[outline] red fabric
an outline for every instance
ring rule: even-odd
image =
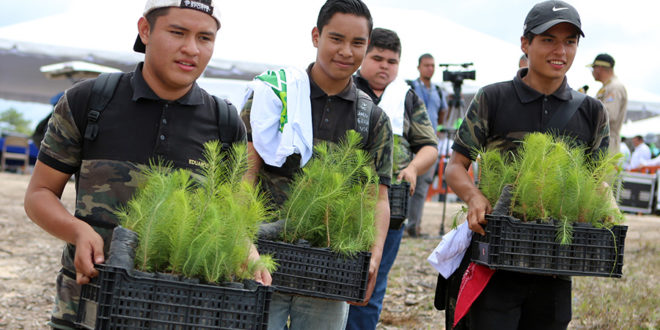
[[[473,303],[484,289],[492,276],[495,272],[495,270],[482,265],[476,264],[473,261],[468,267],[463,275],[458,295],[456,306],[454,313],[454,318],[453,327],[455,327],[462,317],[464,317]]]

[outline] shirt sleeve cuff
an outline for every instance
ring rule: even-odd
[[[46,154],[40,151],[38,155],[38,160],[43,163],[54,169],[67,174],[73,174],[78,172],[79,168],[65,164]]]
[[[459,144],[455,143],[452,145],[452,149],[457,152],[463,155],[473,161],[475,160],[472,153],[469,149],[464,146],[463,146]]]

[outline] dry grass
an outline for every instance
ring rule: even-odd
[[[0,173],[0,298],[0,328],[15,329],[46,329],[45,323],[50,317],[49,312],[52,308],[54,291],[54,280],[59,264],[62,242],[50,236],[26,218],[22,205],[24,191],[30,176]],[[627,215],[629,228],[626,243],[623,278],[617,279],[586,277],[574,277],[573,302],[573,320],[568,328],[575,329],[660,329],[660,257],[660,217]],[[434,309],[433,302],[437,274],[426,261],[427,256],[439,242],[439,238],[423,239],[404,238],[396,261],[390,274],[388,293],[385,299],[379,329],[444,329],[444,313]],[[422,233],[437,235],[442,215],[442,204],[431,202],[425,205]],[[63,194],[65,207],[72,210],[74,203],[72,183]],[[448,203],[446,226],[451,222],[450,217],[461,205]]]

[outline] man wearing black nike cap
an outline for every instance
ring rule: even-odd
[[[607,152],[609,141],[609,128],[607,114],[599,101],[574,91],[567,85],[566,74],[574,61],[580,36],[584,36],[579,15],[575,8],[563,1],[545,1],[535,5],[526,17],[521,38],[521,49],[528,57],[528,68],[521,68],[513,80],[489,85],[478,91],[470,106],[453,145],[454,151],[447,167],[447,181],[456,194],[468,204],[468,225],[475,235],[484,235],[485,215],[492,212],[492,207],[468,175],[467,170],[475,156],[472,151],[495,147],[504,153],[515,152],[524,136],[533,132],[552,132],[585,149],[586,153],[594,155]],[[571,280],[567,277],[496,270],[475,286],[484,290],[465,290],[462,284],[459,303],[467,292],[473,295],[466,301],[474,301],[469,308],[468,316],[461,322],[467,322],[470,329],[566,329],[571,319]],[[461,266],[449,280],[452,286],[452,277],[462,278],[470,257],[468,252]],[[475,266],[469,273],[473,276],[477,270]],[[466,276],[462,281],[468,284],[470,276]],[[452,306],[451,296],[448,306]]]

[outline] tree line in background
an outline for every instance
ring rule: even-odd
[[[10,108],[1,112],[0,113],[0,132],[7,133],[11,132],[13,133],[17,133],[29,136],[32,135],[32,129],[30,129],[30,120],[25,119],[22,113],[13,108]]]

